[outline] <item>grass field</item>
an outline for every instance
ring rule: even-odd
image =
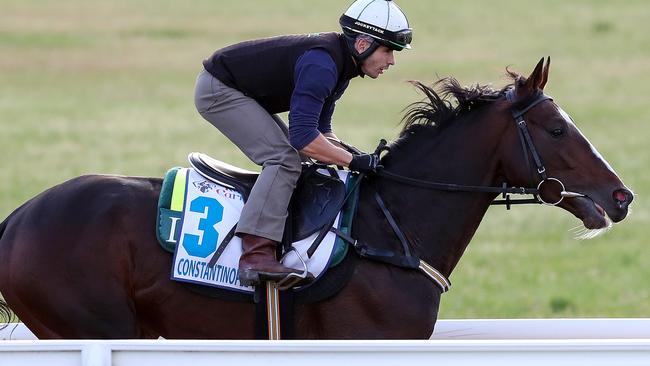
[[[400,4],[407,13],[414,29],[413,50],[397,54],[397,65],[378,80],[354,80],[337,108],[334,127],[339,136],[364,149],[372,149],[380,137],[395,137],[403,107],[421,97],[404,81],[414,79],[431,82],[439,76],[454,75],[464,84],[479,82],[503,86],[505,66],[528,74],[541,56],[552,56],[551,76],[546,90],[571,116],[637,195],[630,218],[603,236],[590,241],[574,241],[569,230],[581,223],[567,212],[547,207],[518,207],[510,211],[492,207],[452,278],[454,287],[443,299],[440,318],[605,317],[650,317],[650,252],[646,246],[650,216],[650,176],[647,172],[649,158],[650,18],[647,1],[635,0],[459,1],[402,0]],[[96,172],[160,177],[171,166],[186,165],[186,154],[198,150],[220,159],[252,169],[242,154],[194,111],[193,86],[203,58],[218,48],[240,40],[280,34],[338,30],[337,20],[349,0],[323,1],[286,0],[229,2],[200,0],[187,2],[164,0],[77,1],[1,0],[0,27],[0,219],[44,189],[77,175]]]

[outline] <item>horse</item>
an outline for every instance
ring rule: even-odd
[[[382,152],[380,171],[363,179],[352,234],[355,239],[395,253],[405,250],[437,270],[441,276],[450,277],[491,203],[502,193],[534,193],[537,201],[559,206],[581,220],[586,230],[603,230],[625,218],[634,195],[580,131],[568,114],[543,92],[548,79],[550,60],[542,58],[528,77],[505,68],[513,81],[498,91],[482,84],[463,88],[454,77],[443,78],[431,87],[413,81],[426,98],[409,106],[404,117],[402,132]],[[6,313],[9,306],[38,338],[125,338],[249,339],[254,337],[253,304],[204,297],[169,279],[171,256],[159,248],[154,230],[161,179],[105,175],[84,175],[48,189],[19,207],[0,225],[0,290],[5,300],[0,307]],[[432,335],[444,286],[438,286],[421,271],[367,258],[353,251],[356,263],[352,277],[336,295],[314,304],[296,304],[294,309],[295,339],[426,339]]]

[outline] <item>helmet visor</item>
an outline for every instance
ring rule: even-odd
[[[405,29],[395,33],[395,39],[396,43],[403,45],[407,48],[411,48],[407,46],[409,46],[412,40],[412,29]]]
[[[400,31],[394,32],[386,32],[385,36],[379,39],[380,44],[382,44],[396,51],[400,51],[404,49],[411,49],[410,44],[412,40],[412,29],[408,28]]]

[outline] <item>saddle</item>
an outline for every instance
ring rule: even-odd
[[[303,169],[290,203],[286,237],[284,241],[289,243],[306,238],[330,224],[337,214],[345,198],[346,192],[345,184],[339,179],[337,174],[332,168],[328,168],[318,164],[303,164]],[[189,155],[190,164],[204,177],[238,191],[246,201],[259,175],[255,172],[239,168],[212,158],[207,155],[195,152]],[[331,175],[326,175],[319,172],[320,168],[325,168]]]

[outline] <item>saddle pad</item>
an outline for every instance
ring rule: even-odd
[[[223,239],[237,223],[245,200],[240,193],[230,188],[208,180],[192,168],[177,168],[175,174],[168,173],[164,182],[161,199],[169,202],[169,209],[160,206],[157,235],[163,247],[175,247],[171,279],[178,281],[195,283],[252,294],[255,288],[241,285],[238,278],[238,262],[242,252],[240,237],[234,236],[225,249],[214,266],[210,268],[208,264]],[[297,268],[303,268],[296,252],[301,256],[306,263],[309,271],[317,278],[321,276],[330,263],[335,252],[335,235],[329,232],[312,257],[308,259],[306,252],[319,233],[314,234],[293,244],[295,251],[290,252],[283,261],[285,265]],[[347,171],[338,171],[339,177],[345,182],[349,176]],[[334,227],[339,227],[340,213],[335,220]],[[166,189],[173,187],[171,195]]]

